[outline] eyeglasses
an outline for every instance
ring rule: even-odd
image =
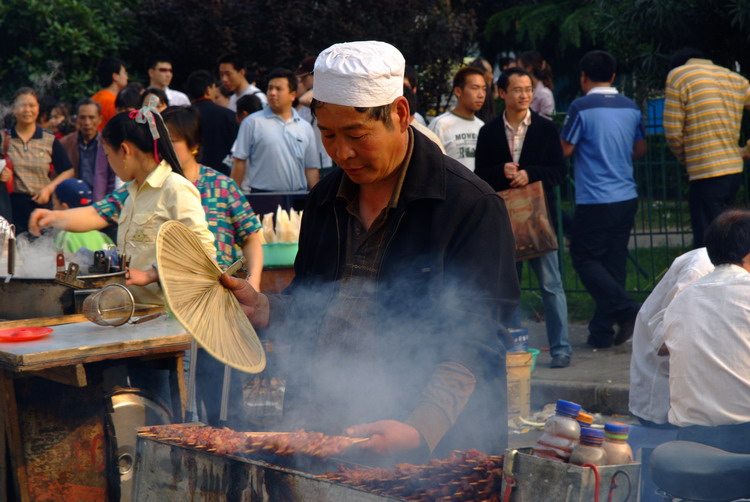
[[[164,73],[173,73],[173,69],[171,68],[158,68],[157,71]]]

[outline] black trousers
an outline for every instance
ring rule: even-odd
[[[10,194],[8,194],[7,189],[5,183],[0,183],[0,216],[6,219],[10,223],[14,222],[13,221],[12,211],[10,199]]]
[[[693,248],[696,249],[704,246],[704,236],[706,228],[718,215],[729,207],[734,201],[742,180],[742,173],[728,175],[698,180],[689,182],[688,200],[693,232]]]
[[[16,234],[19,235],[28,230],[29,219],[33,211],[38,208],[44,208],[51,209],[51,203],[40,205],[33,201],[31,196],[27,194],[12,193],[10,196],[13,218],[13,222],[16,227]]]
[[[634,317],[640,305],[631,298],[625,288],[628,251],[627,247],[637,208],[638,198],[631,200],[607,204],[576,205],[570,237],[570,251],[574,266],[583,284],[596,303],[595,313],[589,324],[590,341],[597,342],[603,346],[611,344],[614,334],[613,324],[622,323]]]

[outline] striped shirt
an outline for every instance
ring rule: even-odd
[[[692,58],[685,65],[672,69],[667,78],[665,96],[664,126],[666,138],[670,148],[680,161],[686,165],[688,176],[691,181],[701,179],[740,173],[744,167],[739,145],[740,126],[744,107],[750,107],[750,85],[744,77],[725,68],[713,64],[710,60]]]
[[[201,202],[205,212],[208,228],[214,236],[218,264],[225,267],[231,264],[241,256],[240,248],[249,235],[261,229],[260,222],[234,181],[210,168],[200,165],[199,177],[195,184],[200,194]],[[93,205],[98,214],[109,223],[117,223],[123,205],[129,194],[126,184]]]

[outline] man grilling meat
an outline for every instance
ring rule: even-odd
[[[332,45],[318,56],[314,69],[316,88],[312,105],[326,150],[339,168],[311,190],[303,216],[294,281],[280,296],[256,293],[245,281],[223,276],[224,285],[232,289],[255,328],[268,329],[264,335],[291,344],[284,415],[289,427],[371,438],[357,446],[373,454],[400,461],[447,456],[451,450],[476,448],[487,453],[502,453],[507,443],[507,412],[505,349],[512,342],[505,328],[519,299],[512,232],[504,203],[487,184],[456,161],[442,154],[435,144],[409,126],[410,110],[402,92],[405,59],[397,49],[387,43],[368,41]]]

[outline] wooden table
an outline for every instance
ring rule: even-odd
[[[191,338],[175,319],[161,319],[140,324],[117,327],[101,327],[85,321],[53,326],[54,331],[46,337],[36,341],[17,343],[0,343],[0,502],[6,502],[13,492],[23,502],[38,500],[106,500],[105,443],[106,437],[103,425],[105,410],[103,395],[110,391],[103,382],[102,372],[110,368],[145,360],[157,360],[168,364],[174,407],[173,413],[181,422],[184,418],[185,388],[182,365],[183,352],[189,349]],[[70,320],[79,320],[77,316],[70,316]],[[10,326],[0,323],[0,329]]]

